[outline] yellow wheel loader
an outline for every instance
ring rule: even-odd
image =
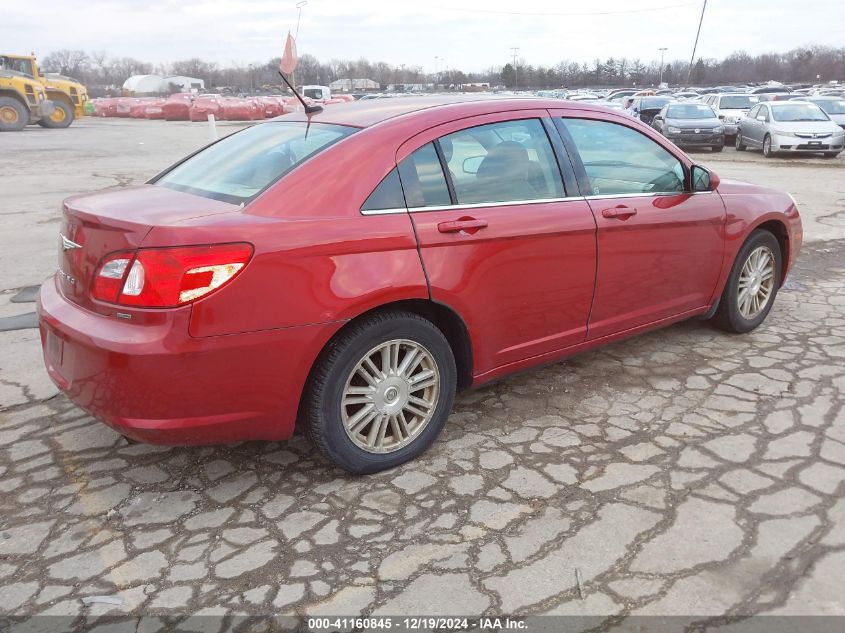
[[[55,113],[55,107],[52,101],[47,99],[46,92],[42,84],[32,78],[17,72],[0,68],[0,131],[17,131],[22,129],[29,123],[34,123],[48,120]]]
[[[54,110],[50,116],[39,118],[37,122],[44,127],[59,128],[69,127],[75,118],[81,118],[85,113],[85,104],[88,100],[87,89],[79,82],[71,78],[52,73],[44,74],[40,72],[34,53],[30,55],[20,55],[4,54],[0,55],[0,70],[4,69],[20,73],[28,76],[41,84],[46,92],[47,98],[54,103]]]

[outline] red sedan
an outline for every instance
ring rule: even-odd
[[[622,114],[586,104],[532,99],[377,99],[334,107],[309,117],[298,112],[240,131],[186,158],[144,185],[69,198],[64,205],[58,274],[42,286],[39,305],[41,336],[48,373],[71,400],[125,435],[147,442],[189,444],[290,438],[298,419],[318,449],[340,467],[359,474],[392,467],[424,452],[444,427],[457,389],[481,385],[495,378],[690,317],[705,317],[731,332],[749,332],[764,320],[801,247],[801,222],[789,194],[749,184],[721,181],[649,127]]]

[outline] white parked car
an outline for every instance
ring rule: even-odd
[[[704,96],[702,100],[713,108],[725,129],[725,136],[733,138],[737,132],[739,122],[744,115],[761,100],[758,96],[744,93],[715,93]]]
[[[825,157],[834,158],[842,151],[845,144],[845,130],[835,123],[826,112],[814,103],[795,101],[758,103],[741,119],[735,141],[735,148],[740,151],[750,148],[761,149],[767,158],[779,153],[822,153]]]

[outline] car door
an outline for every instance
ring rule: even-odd
[[[752,111],[754,113],[749,113],[749,128],[750,132],[747,137],[750,142],[746,144],[756,147],[762,146],[762,143],[765,132],[765,123],[757,119],[761,116],[767,117],[767,107],[761,104]],[[745,132],[742,137],[746,137]]]
[[[574,162],[580,186],[592,209],[598,228],[598,265],[595,295],[589,323],[588,339],[595,339],[698,310],[710,304],[722,265],[724,242],[725,207],[718,192],[693,193],[690,186],[689,161],[674,154],[661,138],[620,118],[588,112],[576,119],[562,111],[555,119]]]
[[[578,193],[572,168],[546,111],[523,111],[473,117],[430,129],[405,143],[396,154],[402,185],[419,242],[421,257],[431,290],[432,299],[453,307],[464,319],[472,339],[475,375],[584,341],[595,280],[596,250],[596,225],[588,203]],[[568,182],[565,188],[561,168]]]

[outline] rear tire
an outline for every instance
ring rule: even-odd
[[[28,109],[15,98],[7,97],[0,97],[0,131],[18,131],[23,129],[29,123],[29,114]]]
[[[434,442],[444,426],[451,411],[456,389],[457,375],[453,353],[443,333],[431,322],[411,312],[392,311],[366,317],[329,344],[316,363],[303,398],[302,414],[306,433],[316,448],[331,462],[353,474],[373,473],[397,466],[420,455]],[[403,362],[411,364],[403,370]]]
[[[58,100],[54,101],[55,109],[54,113],[49,117],[41,118],[37,123],[43,127],[56,129],[59,128],[66,128],[70,126],[74,119],[74,113],[72,108],[65,102]]]
[[[758,327],[766,318],[774,302],[780,285],[782,266],[782,254],[779,242],[770,231],[759,229],[752,233],[740,249],[721,297],[719,306],[712,320],[713,324],[726,331],[734,333],[747,333]],[[759,271],[756,264],[760,264]]]
[[[738,151],[746,151],[747,147],[742,141],[742,135],[738,130],[735,140],[735,149]]]

